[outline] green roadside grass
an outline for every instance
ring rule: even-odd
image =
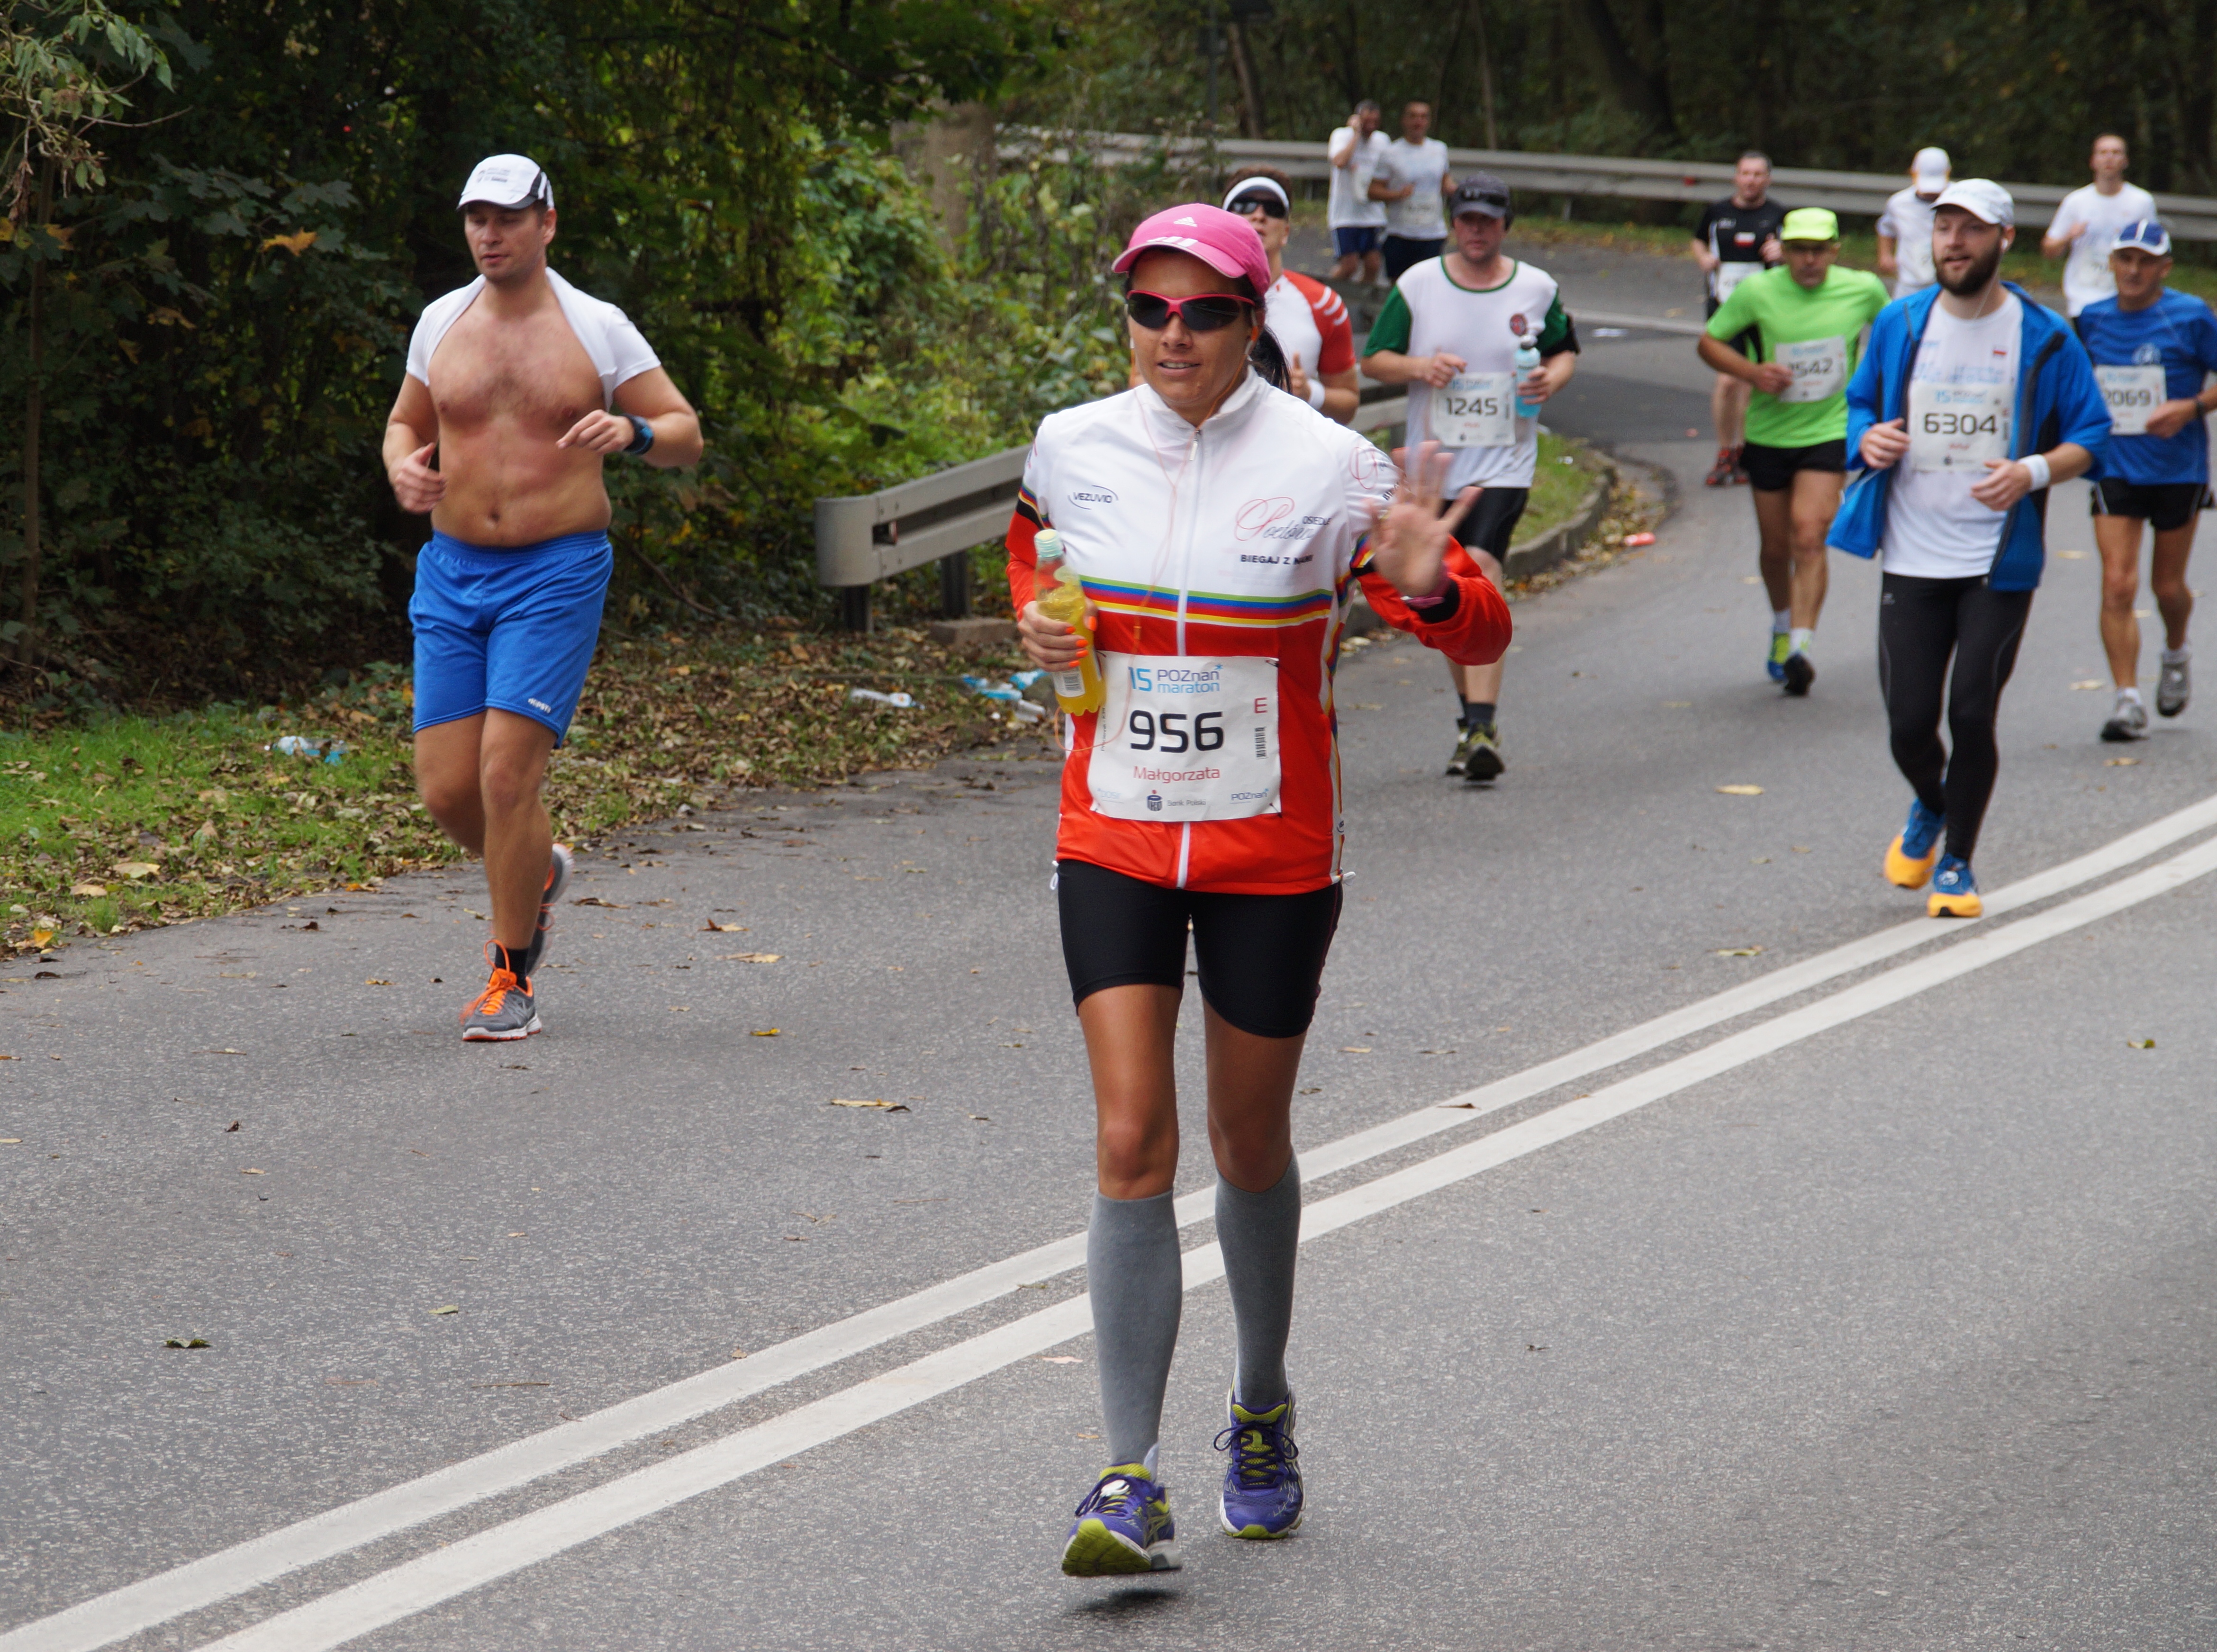
[[[1594,484],[1608,474],[1599,457],[1584,441],[1542,431],[1534,479],[1524,515],[1517,526],[1516,539],[1528,540],[1573,517]]]
[[[15,952],[204,916],[318,891],[367,887],[402,870],[460,859],[417,800],[411,753],[412,692],[398,667],[374,667],[363,681],[281,706],[219,705],[167,716],[0,730],[0,939]],[[1011,651],[937,648],[919,627],[896,626],[873,634],[682,632],[604,643],[566,743],[552,763],[547,795],[559,837],[586,844],[627,823],[713,805],[742,787],[816,786],[1007,739],[1014,725],[958,680],[964,672],[1003,679],[1021,663]],[[275,749],[285,736],[344,745],[337,761]],[[906,709],[849,697],[855,687],[911,695]]]

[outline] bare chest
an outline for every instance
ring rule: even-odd
[[[603,404],[599,378],[593,364],[558,308],[521,320],[496,320],[474,306],[454,324],[433,355],[429,385],[442,425],[465,429],[503,421],[560,433]]]

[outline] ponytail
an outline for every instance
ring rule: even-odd
[[[1265,323],[1260,325],[1246,354],[1249,365],[1268,385],[1281,391],[1290,391],[1290,373],[1288,365],[1280,343]],[[1257,316],[1258,324],[1263,319],[1258,308]]]

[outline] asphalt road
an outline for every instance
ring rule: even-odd
[[[1875,576],[1838,558],[1813,698],[1788,702],[1767,682],[1747,495],[1703,490],[1705,379],[1683,338],[1596,339],[1553,420],[1676,480],[1680,504],[1653,548],[1521,604],[1502,716],[1510,769],[1489,790],[1440,778],[1454,730],[1444,669],[1405,640],[1354,650],[1340,689],[1353,879],[1302,1081],[1296,1131],[1312,1177],[1293,1357],[1312,1513],[1290,1544],[1241,1545],[1211,1529],[1231,1327],[1205,1219],[1188,1228],[1189,1299],[1163,1448],[1188,1565],[1139,1587],[1063,1580],[1057,1544],[1102,1453],[1079,1268],[1065,1244],[1082,1228],[1092,1177],[1089,1099],[1048,893],[1055,764],[1026,748],[641,830],[584,862],[543,982],[544,1037],[466,1048],[454,1035],[483,936],[481,885],[464,871],[69,951],[53,978],[0,981],[1,1391],[0,1647],[736,1648],[2182,1648],[2217,1643],[2212,1070],[2217,804],[2206,706],[2127,753],[2098,745],[2097,577],[2081,489],[2060,490],[2050,570],[2002,717],[2003,774],[1978,867],[1998,910],[1979,924],[1936,924],[1876,870],[1907,800],[1887,755],[1873,663]],[[1193,1106],[1181,1193],[1210,1185]]]

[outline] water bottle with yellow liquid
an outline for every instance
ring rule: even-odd
[[[1105,698],[1105,689],[1086,613],[1086,597],[1078,576],[1065,564],[1061,541],[1058,532],[1047,527],[1036,535],[1036,579],[1034,601],[1043,615],[1072,626],[1086,648],[1074,665],[1051,674],[1059,707],[1071,715],[1080,716],[1100,711]]]

